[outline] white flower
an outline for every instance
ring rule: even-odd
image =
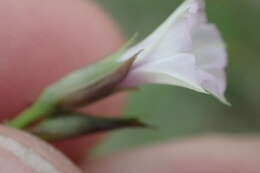
[[[135,86],[147,83],[155,83],[175,85],[192,89],[196,91],[213,95],[223,102],[227,104],[224,94],[226,87],[226,82],[225,69],[227,62],[227,55],[224,42],[216,26],[207,22],[207,18],[205,12],[204,0],[186,0],[159,28],[144,40],[128,50],[120,60],[124,61],[141,51],[133,65],[127,77],[122,84],[124,86]]]

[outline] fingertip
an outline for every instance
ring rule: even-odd
[[[32,103],[44,88],[61,78],[70,72],[86,65],[92,63],[114,51],[122,44],[122,38],[119,29],[108,14],[91,0],[84,1],[80,0],[51,0],[39,1],[31,0],[23,1],[15,0],[13,1],[0,1],[0,19],[2,23],[0,30],[1,45],[0,52],[1,59],[0,60],[0,94],[3,99],[0,100],[0,106],[2,118],[13,117]]]
[[[135,172],[150,173],[170,173],[174,172],[183,173],[228,173],[232,172],[241,173],[257,173],[260,169],[259,163],[260,161],[260,154],[259,150],[260,146],[260,140],[257,136],[253,137],[244,136],[240,137],[224,136],[205,136],[203,137],[195,138],[176,141],[165,144],[154,146],[150,146],[141,150],[132,151],[119,154],[112,154],[103,158],[92,160],[86,160],[82,167],[87,173],[131,173]]]
[[[24,132],[11,128],[3,126],[0,126],[0,166],[1,164],[0,172],[12,172],[31,173],[40,172],[44,173],[46,172],[57,173],[61,172],[66,173],[79,173],[82,171],[78,168],[69,160],[61,153],[48,144]]]

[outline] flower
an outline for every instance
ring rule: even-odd
[[[138,86],[142,84],[151,83],[167,84],[179,86],[195,90],[202,93],[211,94],[224,103],[229,104],[225,98],[224,94],[226,87],[226,81],[225,68],[227,64],[227,55],[224,42],[216,26],[207,22],[207,18],[205,12],[205,4],[203,0],[186,0],[162,25],[149,36],[138,44],[129,49],[120,59],[120,61],[124,61],[130,58],[138,52],[140,52],[122,85],[123,87]]]

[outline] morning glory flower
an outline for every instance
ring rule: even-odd
[[[13,120],[7,123],[12,127],[21,128],[27,127],[36,121],[48,117],[60,116],[57,118],[44,125],[44,130],[53,130],[48,127],[55,121],[63,123],[64,127],[71,125],[75,126],[75,120],[77,128],[81,128],[78,133],[86,132],[86,127],[82,125],[81,121],[90,121],[81,116],[79,119],[65,117],[61,117],[62,114],[66,114],[80,107],[88,105],[109,96],[126,88],[130,88],[149,83],[168,84],[188,88],[200,92],[213,95],[224,103],[229,104],[225,98],[226,80],[225,70],[227,63],[227,55],[224,42],[216,26],[207,22],[207,18],[205,12],[205,5],[203,0],[186,0],[162,25],[149,36],[138,44],[128,49],[130,41],[118,51],[111,55],[90,66],[84,67],[73,72],[56,82],[46,88],[33,104],[22,112]],[[131,125],[142,125],[135,121],[130,121]],[[72,112],[73,114],[78,112]]]
[[[216,26],[213,24],[208,23],[205,11],[205,4],[203,0],[186,0],[164,23],[149,36],[138,44],[129,49],[119,61],[125,61],[132,57],[140,51],[128,74],[122,85],[124,87],[138,86],[142,84],[151,83],[168,84],[188,88],[202,93],[211,94],[224,103],[229,104],[225,98],[224,94],[226,87],[226,81],[225,68],[227,64],[227,55],[224,42]]]

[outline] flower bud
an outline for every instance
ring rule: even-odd
[[[76,112],[65,112],[58,115],[49,118],[36,125],[37,126],[27,129],[32,133],[44,139],[49,141],[53,141],[65,139],[99,132],[131,127],[148,127],[136,119],[130,118],[125,118],[105,117],[88,115]]]

